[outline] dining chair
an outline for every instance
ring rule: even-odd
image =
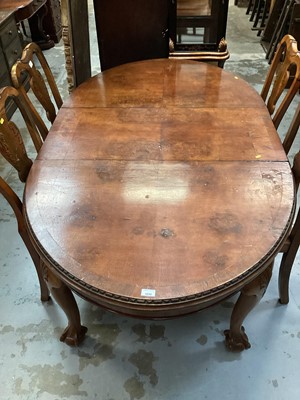
[[[254,4],[254,0],[249,0],[248,3],[246,11],[246,15],[250,14],[250,12],[252,12]]]
[[[291,272],[300,243],[300,213],[299,208],[291,231],[283,246],[280,250],[283,254],[279,269],[279,299],[282,304],[287,304],[289,301],[289,281]],[[300,121],[300,103],[297,108],[292,122],[283,142],[283,146],[286,152],[289,152],[298,130]],[[295,190],[298,191],[300,180],[300,151],[294,157],[293,167],[292,168],[295,184]]]
[[[33,162],[29,157],[23,140],[20,131],[15,123],[7,117],[7,109],[9,102],[14,101],[16,109],[20,111],[20,119],[23,119],[30,134],[32,140],[37,151],[41,148],[42,140],[35,124],[24,101],[22,94],[12,87],[5,87],[0,90],[0,151],[3,157],[15,168],[18,173],[19,178],[21,182],[25,182]],[[31,242],[25,225],[22,201],[17,194],[7,182],[0,176],[0,192],[9,203],[13,210],[17,221],[18,231],[31,256],[36,269],[40,285],[41,295],[41,300],[45,301],[49,299],[49,290],[43,278],[42,269],[40,263],[40,259]]]
[[[27,93],[29,88],[30,89],[44,110],[47,118],[52,125],[56,117],[57,111],[62,106],[63,102],[54,78],[52,72],[42,51],[36,43],[30,42],[24,49],[22,53],[22,57],[12,66],[11,73],[12,80],[14,87],[18,89],[22,94],[29,107],[35,122],[43,139],[45,139],[48,133],[48,129],[40,113],[35,106],[34,106]]]
[[[277,129],[294,97],[299,90],[300,84],[300,52],[299,54],[297,43],[293,36],[289,35],[285,35],[279,44],[266,77],[261,94],[262,99],[264,100],[266,104],[273,121],[275,127]],[[287,88],[286,93],[283,92]]]

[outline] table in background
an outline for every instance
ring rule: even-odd
[[[86,329],[80,325],[79,312],[69,287],[83,297],[110,310],[133,316],[151,318],[168,318],[192,313],[218,302],[241,290],[241,295],[233,311],[230,330],[225,333],[228,348],[241,350],[250,346],[241,324],[245,316],[263,294],[271,276],[271,264],[291,226],[294,209],[294,193],[292,173],[281,143],[264,103],[260,97],[246,82],[223,70],[209,64],[186,61],[159,59],[126,64],[103,72],[79,86],[64,104],[31,170],[25,189],[25,213],[31,238],[44,263],[46,276],[53,294],[68,316],[69,324],[61,338],[74,345],[83,339]]]

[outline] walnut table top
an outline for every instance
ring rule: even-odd
[[[190,61],[161,59],[126,64],[101,73],[79,86],[63,105],[27,180],[24,200],[27,223],[34,245],[49,269],[67,286],[89,300],[115,311],[136,316],[155,318],[178,316],[199,310],[233,294],[260,275],[268,266],[278,251],[290,228],[294,210],[294,191],[291,170],[277,133],[262,99],[245,81],[215,66]]]

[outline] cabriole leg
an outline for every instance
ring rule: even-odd
[[[249,340],[242,325],[244,320],[251,310],[256,306],[263,296],[268,286],[272,275],[273,263],[260,275],[242,289],[239,297],[233,309],[230,322],[230,329],[224,331],[226,347],[231,351],[238,352],[242,351],[251,347]]]
[[[60,340],[71,346],[76,346],[80,344],[84,338],[87,331],[86,327],[81,325],[79,310],[73,294],[71,290],[53,273],[49,269],[44,263],[43,268],[44,278],[47,283],[50,290],[51,294],[62,309],[66,315],[68,319],[68,325],[62,334]]]

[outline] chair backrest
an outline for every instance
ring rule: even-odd
[[[28,155],[20,132],[15,123],[8,118],[7,113],[7,109],[9,101],[13,101],[23,117],[32,140],[37,151],[39,151],[43,142],[32,117],[30,115],[29,111],[21,93],[13,87],[5,87],[0,90],[0,151],[4,158],[18,171],[19,177],[22,182],[25,182],[31,166],[32,162]]]
[[[285,35],[278,45],[276,52],[268,72],[261,94],[261,96],[265,102],[272,117],[274,125],[277,129],[295,95],[298,91],[300,86],[300,55],[298,49],[297,43],[293,36],[289,35]],[[285,95],[283,93],[288,83],[289,85]],[[282,95],[285,97],[277,104]]]
[[[20,91],[27,102],[36,124],[40,132],[41,136],[45,139],[48,133],[48,129],[36,107],[34,106],[27,93],[28,80],[31,89],[37,99],[45,111],[48,120],[53,123],[56,117],[57,110],[61,107],[63,102],[49,65],[40,48],[36,43],[32,42],[27,45],[23,50],[21,59],[14,64],[11,71],[12,80],[14,87]],[[43,76],[38,68],[38,67],[42,68]],[[50,94],[51,92],[54,102],[51,99]]]

